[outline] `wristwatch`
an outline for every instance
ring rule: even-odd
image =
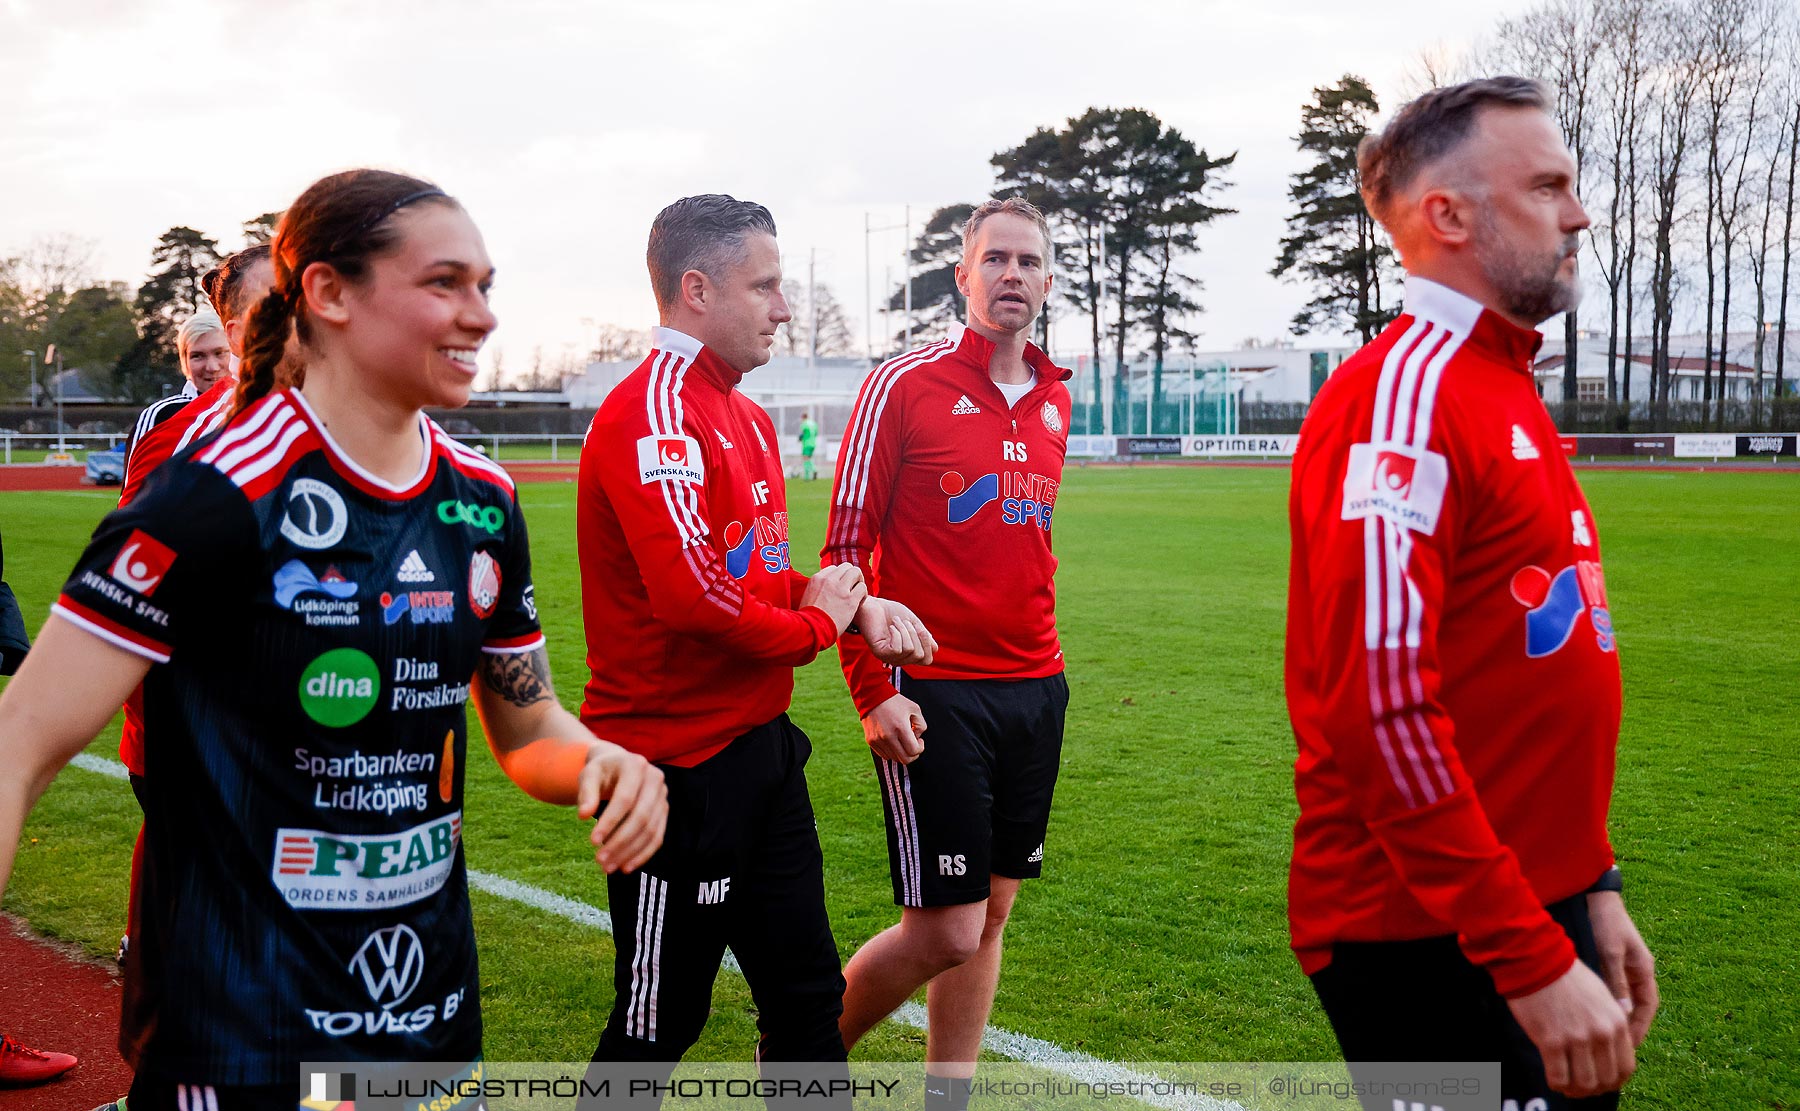
[[[1604,892],[1622,892],[1622,874],[1618,866],[1614,865],[1604,872],[1599,878],[1585,893],[1589,894]]]

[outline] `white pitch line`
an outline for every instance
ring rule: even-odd
[[[988,1051],[1080,1082],[1149,1085],[1163,1082],[1157,1075],[1140,1073],[1123,1065],[1064,1048],[1044,1040],[989,1025],[985,1030],[982,1045]],[[472,888],[611,935],[612,919],[606,910],[503,876],[469,868],[466,875]],[[1201,1095],[1151,1095],[1134,1096],[1141,1103],[1167,1111],[1246,1111],[1238,1102],[1217,1100]],[[82,753],[74,757],[71,764],[84,770],[120,780],[128,779],[127,769],[117,761]],[[928,1028],[927,1008],[910,1000],[891,1016],[894,1022],[923,1031]],[[735,974],[743,974],[734,956],[727,951],[721,964]]]

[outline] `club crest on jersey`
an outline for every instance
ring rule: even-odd
[[[477,617],[484,620],[492,616],[498,604],[502,578],[497,561],[486,550],[477,550],[472,557],[469,572],[469,606]]]
[[[637,442],[637,450],[641,482],[646,484],[669,479],[699,483],[704,482],[704,465],[698,440],[687,436],[652,436],[641,437]]]
[[[1562,569],[1554,576],[1541,567],[1529,565],[1516,572],[1509,585],[1514,600],[1526,608],[1526,655],[1535,659],[1552,655],[1567,645],[1583,613],[1587,612],[1599,650],[1609,653],[1615,649],[1616,642],[1608,605],[1603,571],[1599,562],[1583,560]]]
[[[342,540],[348,525],[348,513],[341,495],[331,486],[315,479],[301,478],[295,481],[289,491],[280,528],[282,535],[299,547],[315,550],[330,548]]]
[[[1044,402],[1041,412],[1041,416],[1043,423],[1048,430],[1054,433],[1059,433],[1063,431],[1064,426],[1062,417],[1057,407],[1052,402]]]
[[[176,552],[140,530],[133,530],[110,567],[108,574],[112,579],[145,598],[151,596],[176,559]]]
[[[1427,535],[1435,533],[1448,483],[1448,464],[1443,455],[1396,442],[1358,443],[1351,447],[1344,480],[1341,520],[1352,520],[1379,517],[1407,529]]]

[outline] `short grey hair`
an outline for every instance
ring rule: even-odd
[[[1545,87],[1538,81],[1518,76],[1497,76],[1434,89],[1405,104],[1381,132],[1367,136],[1359,145],[1358,156],[1362,195],[1369,212],[1383,224],[1392,201],[1409,187],[1423,168],[1462,146],[1473,130],[1480,111],[1487,106],[1523,107],[1550,113],[1553,104]]]
[[[744,257],[744,241],[752,234],[776,235],[776,225],[767,207],[719,193],[684,197],[663,209],[652,224],[646,256],[653,290],[659,309],[666,309],[678,301],[681,276],[689,270],[697,270],[716,280]]]
[[[1052,261],[1053,245],[1046,217],[1038,207],[1021,197],[991,198],[974,209],[965,224],[962,239],[962,255],[966,264],[973,241],[980,226],[991,216],[1003,213],[1022,217],[1032,222],[1038,229],[1043,238],[1045,247],[1044,263],[1047,269]]]

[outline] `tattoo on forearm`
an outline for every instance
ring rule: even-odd
[[[517,654],[486,654],[481,671],[482,679],[488,688],[514,704],[522,707],[553,698],[546,649],[540,647],[530,652]]]

